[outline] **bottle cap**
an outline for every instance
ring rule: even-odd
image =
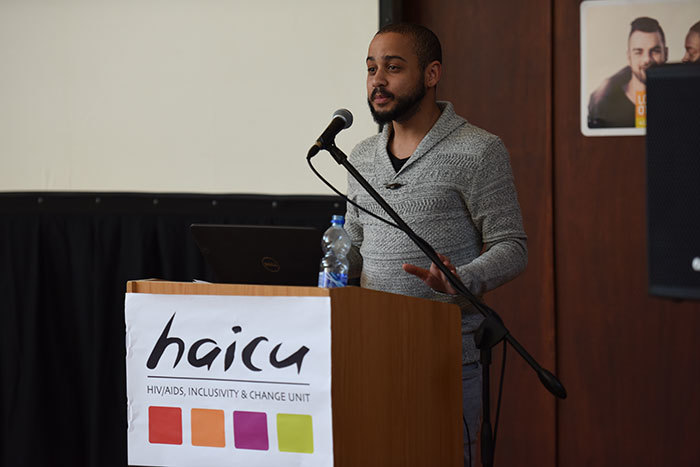
[[[344,216],[340,215],[333,215],[331,220],[331,224],[334,225],[344,225]]]

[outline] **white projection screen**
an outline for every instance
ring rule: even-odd
[[[305,153],[329,122],[333,111],[344,106],[354,114],[355,123],[335,140],[347,154],[358,141],[378,131],[367,110],[365,84],[367,46],[378,26],[379,0],[4,0],[0,2],[0,158],[0,191],[63,191],[319,194],[331,194],[306,165]],[[346,172],[324,151],[314,158],[316,167],[343,192],[346,188]]]

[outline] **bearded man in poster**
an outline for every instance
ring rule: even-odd
[[[647,17],[639,17],[632,22],[628,40],[628,46],[627,53],[628,65],[614,75],[607,79],[591,94],[588,107],[588,128],[604,128],[635,127],[635,107],[637,94],[646,92],[646,71],[649,67],[665,63],[669,55],[664,32],[657,20]]]

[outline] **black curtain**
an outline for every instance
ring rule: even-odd
[[[307,196],[72,193],[0,193],[0,421],[0,461],[3,466],[68,465],[77,466],[126,466],[126,410],[124,296],[127,280],[151,278],[179,281],[214,279],[187,230],[192,223],[312,226],[324,231],[332,214],[344,214],[346,204],[337,196]]]

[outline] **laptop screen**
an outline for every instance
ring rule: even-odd
[[[193,236],[206,261],[212,269],[218,282],[244,284],[316,286],[318,282],[319,263],[322,256],[321,243],[322,234],[318,229],[306,227],[233,225],[192,224],[190,228]]]

